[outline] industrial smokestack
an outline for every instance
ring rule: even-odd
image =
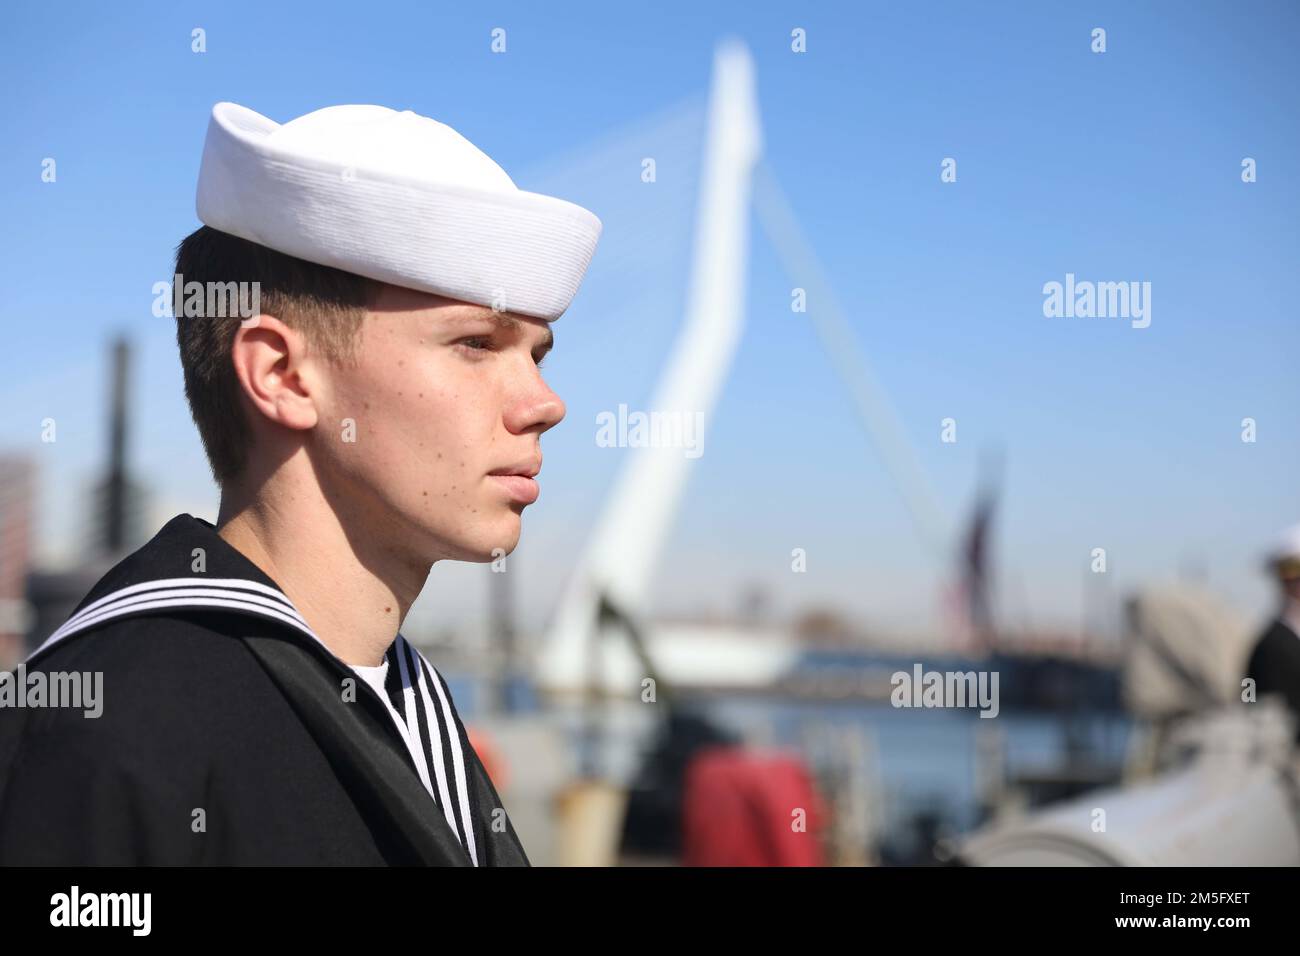
[[[492,707],[499,712],[509,712],[514,708],[511,693],[512,680],[519,674],[518,648],[514,617],[512,576],[518,573],[516,566],[512,564],[509,571],[490,571],[489,576],[491,650],[498,666],[492,689]]]
[[[119,338],[113,343],[111,381],[109,437],[109,464],[105,500],[105,546],[108,552],[114,554],[124,551],[126,546],[127,498],[126,450],[127,428],[127,395],[129,380],[130,346],[124,338]]]

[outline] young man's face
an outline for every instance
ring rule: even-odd
[[[552,335],[548,322],[387,285],[360,330],[356,363],[331,368],[313,441],[316,460],[325,468],[320,483],[368,525],[419,560],[488,561],[515,548],[520,537],[522,511],[538,493],[538,484],[526,477],[500,477],[505,472],[535,473],[541,464],[540,435],[564,418],[565,404],[544,382],[537,364],[551,347]],[[355,441],[345,441],[345,419],[355,420]]]

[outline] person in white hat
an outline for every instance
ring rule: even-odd
[[[426,117],[376,106],[334,106],[280,125],[244,107],[222,102],[213,108],[196,192],[200,228],[178,246],[175,266],[177,335],[187,398],[221,495],[216,525],[182,514],[100,580],[68,620],[25,663],[24,690],[55,671],[103,672],[103,714],[0,708],[0,864],[344,864],[529,865],[528,857],[466,732],[447,683],[430,661],[400,634],[401,624],[438,560],[492,562],[517,547],[523,510],[538,498],[542,434],[565,417],[564,403],[542,378],[542,360],[554,343],[552,327],[576,294],[602,231],[598,217],[571,202],[520,190],[495,162],[452,128]]]
[[[1254,680],[1256,695],[1277,694],[1283,697],[1296,718],[1296,739],[1300,743],[1300,523],[1282,533],[1265,558],[1269,574],[1276,582],[1279,590],[1280,606],[1276,616],[1255,644],[1246,669],[1246,676]]]

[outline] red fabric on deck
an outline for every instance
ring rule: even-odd
[[[713,747],[701,750],[688,765],[684,783],[683,806],[683,864],[691,866],[825,866],[820,837],[822,809],[811,775],[800,759],[785,755],[765,755],[737,748]]]

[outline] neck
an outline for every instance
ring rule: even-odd
[[[341,514],[331,507],[310,474],[296,474],[292,458],[251,494],[236,487],[224,488],[217,523],[218,534],[268,575],[282,589],[326,646],[347,665],[379,666],[431,569],[402,560],[392,549],[383,547],[385,535],[376,533],[375,522],[358,515]]]

